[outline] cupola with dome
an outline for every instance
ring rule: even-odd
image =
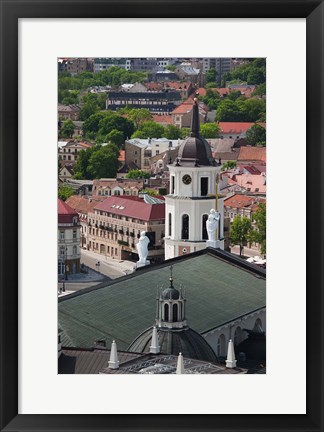
[[[178,355],[180,351],[185,357],[195,359],[216,363],[218,362],[217,356],[211,347],[202,336],[187,325],[186,314],[186,302],[181,289],[179,290],[174,287],[173,283],[172,268],[171,269],[170,286],[163,290],[161,290],[157,299],[157,308],[156,325],[147,329],[136,338],[128,348],[128,351],[137,352],[152,352],[152,347],[156,350],[156,346],[157,341],[151,340],[156,338],[156,331],[158,341],[159,352],[166,354]]]

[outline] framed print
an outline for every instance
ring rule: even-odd
[[[324,430],[321,402],[323,395],[323,234],[322,194],[323,180],[323,2],[232,2],[205,1],[201,3],[149,1],[145,2],[128,1],[76,2],[71,1],[15,2],[3,0],[1,4],[1,370],[1,430],[157,430],[257,430]],[[267,82],[267,156],[269,163],[267,174],[268,199],[267,236],[267,374],[226,374],[173,377],[171,373],[158,376],[103,373],[78,375],[57,373],[57,323],[63,326],[68,340],[74,331],[80,341],[93,339],[98,333],[98,320],[115,312],[102,302],[102,290],[89,288],[85,295],[98,294],[97,305],[98,319],[85,328],[82,315],[93,313],[81,300],[69,309],[69,301],[78,295],[59,299],[59,316],[57,321],[57,273],[61,275],[59,282],[61,289],[79,264],[68,260],[68,247],[62,247],[59,271],[57,267],[57,134],[58,58],[105,58],[113,58],[211,58],[266,58]],[[167,294],[178,304],[164,307],[164,290],[160,297],[157,319],[169,321],[170,316],[182,317],[182,293],[175,299],[173,280],[181,273],[184,280],[189,280],[195,267],[162,268],[160,274],[171,271],[171,285]],[[133,296],[135,289],[143,297],[146,288],[143,283],[146,269],[139,269],[134,277],[124,269],[123,286],[110,282],[111,293],[120,291],[140,309],[141,302]],[[188,191],[197,184],[196,171],[211,161],[197,158],[192,168],[176,174],[177,166],[188,160],[183,149],[182,158],[174,161],[175,188]],[[175,212],[181,214],[183,243],[176,244],[179,257],[167,256],[180,264],[189,242],[189,223],[180,207]],[[136,243],[154,241],[148,226],[143,232],[133,232],[140,264],[147,265],[146,247]],[[244,264],[255,290],[248,293],[256,305],[265,274],[263,268],[253,273],[249,264]],[[200,138],[198,96],[193,102],[190,138]],[[198,184],[204,196],[209,192],[206,170]],[[206,224],[205,240],[214,241],[211,225]],[[58,99],[74,97],[70,89]],[[127,246],[124,236],[119,238],[118,246]],[[136,353],[144,339],[134,341]],[[109,364],[118,368],[117,360],[110,357]],[[233,266],[238,269],[241,264],[233,258]],[[128,306],[129,319],[136,312]],[[168,232],[175,226],[171,216]],[[151,341],[152,355],[158,346]],[[116,261],[123,261],[116,248]],[[116,227],[116,236],[126,234]],[[227,367],[232,362],[227,351]],[[164,364],[164,371],[172,369]]]

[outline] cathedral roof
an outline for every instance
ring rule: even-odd
[[[200,136],[200,131],[198,102],[195,98],[192,113],[191,132],[189,137],[183,142],[179,148],[178,157],[174,165],[199,166],[212,166],[217,164],[212,156],[211,149],[209,143],[205,139]]]
[[[205,333],[239,317],[265,307],[266,303],[266,290],[265,271],[224,251],[213,249],[206,249],[201,251],[168,260],[161,264],[151,265],[139,270],[132,274],[104,283],[97,287],[88,288],[59,299],[58,312],[59,327],[63,329],[62,346],[90,347],[97,338],[115,339],[120,350],[126,349],[139,334],[152,325],[152,321],[156,311],[156,304],[152,299],[161,283],[169,278],[171,264],[173,267],[174,279],[183,285],[187,299],[186,310],[186,318],[191,327],[201,334]]]
[[[161,354],[178,355],[180,351],[184,357],[206,361],[216,363],[218,360],[216,355],[213,350],[204,338],[200,334],[188,327],[180,329],[158,328],[157,330]],[[139,353],[149,352],[152,339],[152,326],[146,330],[135,339],[128,348],[128,351]]]

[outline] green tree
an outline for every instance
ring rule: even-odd
[[[253,214],[253,219],[255,223],[255,226],[253,230],[251,230],[250,236],[251,240],[259,244],[260,246],[261,252],[264,256],[266,253],[266,204],[264,203],[260,203],[259,206],[258,210]]]
[[[147,121],[143,123],[142,123],[140,127],[132,136],[132,138],[138,138],[142,139],[153,138],[159,138],[163,137],[164,133],[164,127],[161,125],[152,121]]]
[[[263,83],[261,84],[253,91],[252,96],[261,96],[261,98],[266,95],[266,83]]]
[[[170,124],[165,127],[164,133],[164,137],[165,137],[170,140],[175,140],[180,138],[181,140],[182,136],[182,130],[174,125]]]
[[[74,189],[67,185],[62,185],[58,190],[58,196],[61,200],[65,201],[71,196],[74,194]]]
[[[258,144],[261,145],[266,142],[266,129],[263,127],[257,124],[256,124],[247,130],[246,135],[246,139],[250,145],[255,146]]]
[[[235,168],[237,164],[236,165],[236,161],[229,161],[231,160],[227,161],[222,165],[221,170],[224,171],[229,170]]]
[[[220,128],[218,124],[216,123],[204,123],[206,124],[201,124],[200,129],[200,133],[203,138],[216,138],[219,136]]]
[[[66,138],[72,138],[74,131],[74,124],[72,120],[68,119],[69,120],[64,121],[61,128],[60,132],[60,136]]]
[[[181,133],[181,138],[184,139],[188,137],[189,137],[190,133],[190,128],[184,128],[186,127],[180,129]]]
[[[212,82],[210,82],[206,83],[205,88],[206,89],[213,89],[217,87],[217,83],[214,81]]]
[[[91,156],[95,151],[99,150],[100,146],[94,146],[92,147],[85,149],[87,150],[82,150],[78,153],[78,157],[77,161],[74,166],[74,174],[73,178],[78,179],[88,179],[88,180],[92,179],[92,177],[88,172],[87,167],[88,169],[89,160]]]
[[[240,96],[241,98],[241,92],[238,90],[234,90],[236,91],[232,91],[228,94],[227,99],[229,99],[233,101],[236,101]]]
[[[206,94],[202,99],[203,102],[208,106],[210,110],[217,109],[217,108],[221,101],[220,95],[218,91],[216,90],[207,89]]]
[[[230,122],[241,121],[241,112],[239,107],[236,102],[232,101],[228,99],[226,99],[220,103],[217,109],[216,114],[216,121],[225,121]]]
[[[261,121],[262,116],[265,115],[266,109],[266,102],[265,100],[255,99],[251,99],[241,100],[237,100],[236,103],[238,107],[241,114],[241,121],[250,122]]]
[[[116,145],[119,147],[121,147],[124,143],[124,137],[123,132],[122,132],[118,130],[114,129],[106,135],[106,141]]]
[[[206,78],[207,83],[211,83],[211,82],[215,83],[217,75],[217,73],[216,69],[212,68],[211,68],[207,71]]]
[[[99,148],[91,154],[87,168],[87,172],[92,179],[105,178],[115,178],[116,176],[119,165],[118,159],[119,153],[118,147],[113,144],[108,144]]]
[[[240,251],[240,257],[242,256],[242,252],[244,247],[247,243],[250,237],[251,229],[251,220],[244,216],[242,217],[238,215],[235,216],[230,228],[230,241],[232,245],[239,245]]]
[[[148,121],[152,121],[153,118],[152,115],[148,109],[143,108],[135,109],[125,108],[122,110],[117,111],[123,113],[127,114],[129,120],[130,120],[134,123],[135,129],[138,129],[144,122]]]
[[[154,189],[144,189],[140,192],[143,193],[145,193],[151,196],[155,196],[158,195],[158,191]]]
[[[99,111],[99,107],[95,102],[91,101],[89,101],[83,105],[80,111],[79,116],[80,120],[83,121],[87,120],[89,117]]]
[[[149,173],[142,170],[138,170],[134,169],[136,170],[131,170],[127,173],[126,178],[132,179],[145,178],[150,178],[150,174]]]

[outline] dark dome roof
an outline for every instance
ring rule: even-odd
[[[180,329],[157,328],[158,336],[161,353],[174,355],[178,356],[180,351],[184,357],[201,360],[214,363],[218,363],[217,356],[211,347],[201,335],[188,327]],[[152,327],[143,332],[143,333],[136,338],[128,348],[128,351],[137,352],[149,352],[152,338]]]
[[[185,162],[191,162],[195,163],[199,165],[205,165],[209,166],[214,164],[214,160],[212,154],[210,146],[206,140],[200,136],[196,137],[190,136],[182,143],[179,149],[178,156],[178,163]]]
[[[178,290],[173,287],[169,287],[164,290],[161,295],[161,299],[166,300],[178,300],[180,296],[180,294]]]

